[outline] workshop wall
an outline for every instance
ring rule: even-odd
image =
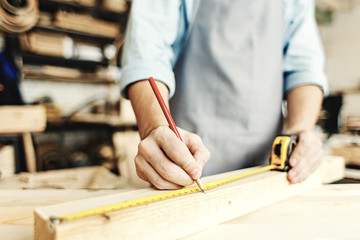
[[[27,81],[22,81],[20,85],[24,100],[27,103],[31,103],[37,100],[42,97],[47,96],[51,98],[56,104],[58,108],[59,108],[63,115],[68,115],[77,110],[87,103],[96,99],[106,99],[108,94],[109,90],[107,85],[103,85],[87,83],[74,83],[47,81],[29,80],[25,80]],[[116,99],[119,99],[120,93],[119,86],[115,84],[117,91],[114,91]]]
[[[332,24],[324,24],[319,26],[320,33],[323,43],[326,55],[326,72],[330,82],[330,91],[334,92],[351,88],[358,88],[360,85],[360,70],[359,72],[360,63],[359,59],[360,53],[360,0],[352,1],[343,0],[338,10],[334,12]]]
[[[330,94],[335,95],[342,94],[342,103],[341,111],[339,115],[339,124],[340,128],[347,128],[348,122],[352,119],[356,121],[360,120],[360,62],[359,58],[360,54],[360,0],[342,0],[338,1],[334,1],[335,7],[332,13],[332,19],[331,23],[318,25],[326,56],[326,74],[329,80],[330,88]]]

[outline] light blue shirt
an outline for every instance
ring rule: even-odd
[[[126,87],[135,82],[140,80],[147,79],[151,76],[163,82],[168,86],[170,93],[170,97],[174,95],[175,91],[175,80],[173,69],[183,45],[193,17],[193,12],[196,4],[196,0],[133,0],[125,38],[125,44],[122,59],[122,75],[120,81],[120,86],[123,96],[127,97]],[[284,94],[294,88],[302,85],[311,84],[320,86],[326,95],[328,91],[328,86],[327,79],[324,73],[324,55],[320,38],[318,33],[314,10],[314,0],[284,0],[283,55]]]

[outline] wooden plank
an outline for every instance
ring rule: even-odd
[[[9,178],[3,179],[0,182],[0,189],[94,189],[107,189],[132,188],[122,176],[118,176],[101,166],[91,166],[89,167],[83,167],[49,171],[33,173],[21,173]]]
[[[78,190],[70,189],[62,190],[49,189],[45,190],[0,190],[0,238],[8,240],[28,240],[33,239],[34,211],[35,208],[48,205],[92,197],[118,193],[125,191],[129,191],[129,189],[105,190]]]
[[[111,11],[119,13],[125,13],[128,9],[128,5],[126,0],[103,0],[101,3],[101,5],[103,8],[108,10]]]
[[[35,106],[0,106],[0,134],[11,134],[27,132],[40,132],[45,130],[46,124],[46,115],[45,108],[39,105]]]
[[[327,172],[342,178],[344,170],[344,159],[340,157],[328,157],[317,171],[305,181],[299,184],[289,184],[285,173],[273,171],[266,172],[236,181],[209,191],[205,194],[197,193],[170,199],[163,201],[112,212],[105,215],[93,216],[73,221],[66,222],[59,224],[54,224],[49,221],[50,217],[108,205],[123,201],[151,195],[160,192],[152,189],[145,189],[128,193],[117,194],[66,203],[39,208],[35,210],[35,239],[55,239],[59,240],[72,239],[173,239],[180,238],[234,218],[321,185],[323,179],[329,179]],[[236,175],[255,169],[251,168],[217,175],[203,179],[204,183]]]
[[[4,146],[0,146],[0,179],[13,176],[15,173],[15,156],[14,147],[10,145],[6,145]]]
[[[84,14],[80,14],[62,11],[58,11],[55,15],[55,21],[54,23],[56,27],[82,32],[89,33],[95,35],[103,36],[113,38],[117,37],[120,33],[120,24],[115,24],[115,23],[102,20],[94,18],[90,15]]]
[[[36,155],[33,142],[31,133],[27,132],[22,134],[23,144],[25,156],[26,163],[26,167],[28,172],[32,173],[36,172],[37,168],[36,161]]]
[[[125,131],[121,132],[117,132],[113,134],[113,141],[116,152],[116,156],[118,157],[117,165],[120,173],[128,182],[139,188],[151,187],[149,183],[144,181],[138,177],[136,173],[136,169],[134,159],[138,151],[138,145],[140,142],[140,137],[138,131]]]
[[[344,157],[347,165],[353,165],[360,166],[360,145],[350,144],[343,144],[336,146],[332,147],[332,154]]]
[[[0,235],[2,236],[6,236],[5,240],[30,240],[34,238],[33,229],[33,227],[31,226],[22,226],[4,225],[0,225]]]
[[[200,232],[183,238],[187,240],[197,239],[227,239],[225,240],[239,239],[239,235],[243,239],[267,239],[271,240],[294,239],[302,240],[325,239],[360,239],[358,227],[358,219],[360,207],[360,184],[334,184],[322,186],[288,199],[263,208],[232,220],[212,227]],[[8,225],[0,223],[0,236],[7,236],[6,240],[28,240],[33,239],[33,227],[29,225]],[[19,201],[24,204],[38,200],[33,196],[26,201],[27,194],[24,194],[21,199],[20,193],[25,191],[13,191],[19,193],[19,198],[16,197],[12,203]],[[50,197],[54,192],[61,192],[65,190],[55,190],[53,191],[46,191]]]
[[[0,225],[33,225],[34,223],[33,213],[34,209],[41,206],[45,206],[70,201],[111,194],[127,191],[130,189],[104,190],[96,190],[70,189],[63,190],[48,189],[46,190],[0,190]]]
[[[56,0],[54,1],[61,2],[72,4],[76,4],[89,7],[95,7],[97,3],[96,4],[96,0]]]
[[[185,240],[212,239],[224,239],[228,240],[237,239],[241,236],[241,239],[264,240],[283,240],[288,239],[303,240],[326,239],[360,239],[359,223],[360,209],[360,184],[333,184],[326,185],[263,208],[259,210],[237,218],[222,224],[184,238]]]
[[[354,169],[346,168],[345,171],[345,178],[356,180],[360,180],[360,169]]]

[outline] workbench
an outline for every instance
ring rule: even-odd
[[[243,216],[237,218],[195,234],[186,238],[187,240],[198,239],[250,239],[254,240],[261,239],[273,240],[287,239],[312,240],[337,239],[360,239],[360,184],[329,184],[277,203],[268,206]]]
[[[184,238],[189,240],[194,239],[300,239],[360,239],[360,184],[328,184],[260,209],[245,215],[207,229]],[[125,190],[99,190],[95,191],[81,190],[0,190],[0,239],[19,240],[33,239],[33,209],[41,206],[73,200],[118,193]]]

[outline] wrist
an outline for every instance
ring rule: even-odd
[[[289,127],[285,127],[284,131],[282,131],[286,134],[291,135],[297,135],[302,132],[305,131],[305,128],[301,126],[287,126]]]
[[[141,139],[145,139],[147,137],[156,129],[160,127],[168,127],[170,126],[166,123],[160,123],[158,124],[150,125],[142,129],[139,126],[139,131],[140,137]]]
[[[292,135],[298,135],[303,132],[310,131],[312,131],[314,127],[315,126],[310,127],[306,127],[299,125],[293,125],[295,126],[290,126],[285,128],[283,132],[285,133],[283,134]]]
[[[136,116],[137,122],[138,127],[141,139],[145,138],[155,129],[161,126],[169,126],[154,93],[151,88],[149,83],[146,81],[140,81],[133,84],[129,87],[129,97],[133,107]],[[158,87],[164,99],[166,104],[168,105],[168,90],[166,86],[161,83],[157,83]]]

